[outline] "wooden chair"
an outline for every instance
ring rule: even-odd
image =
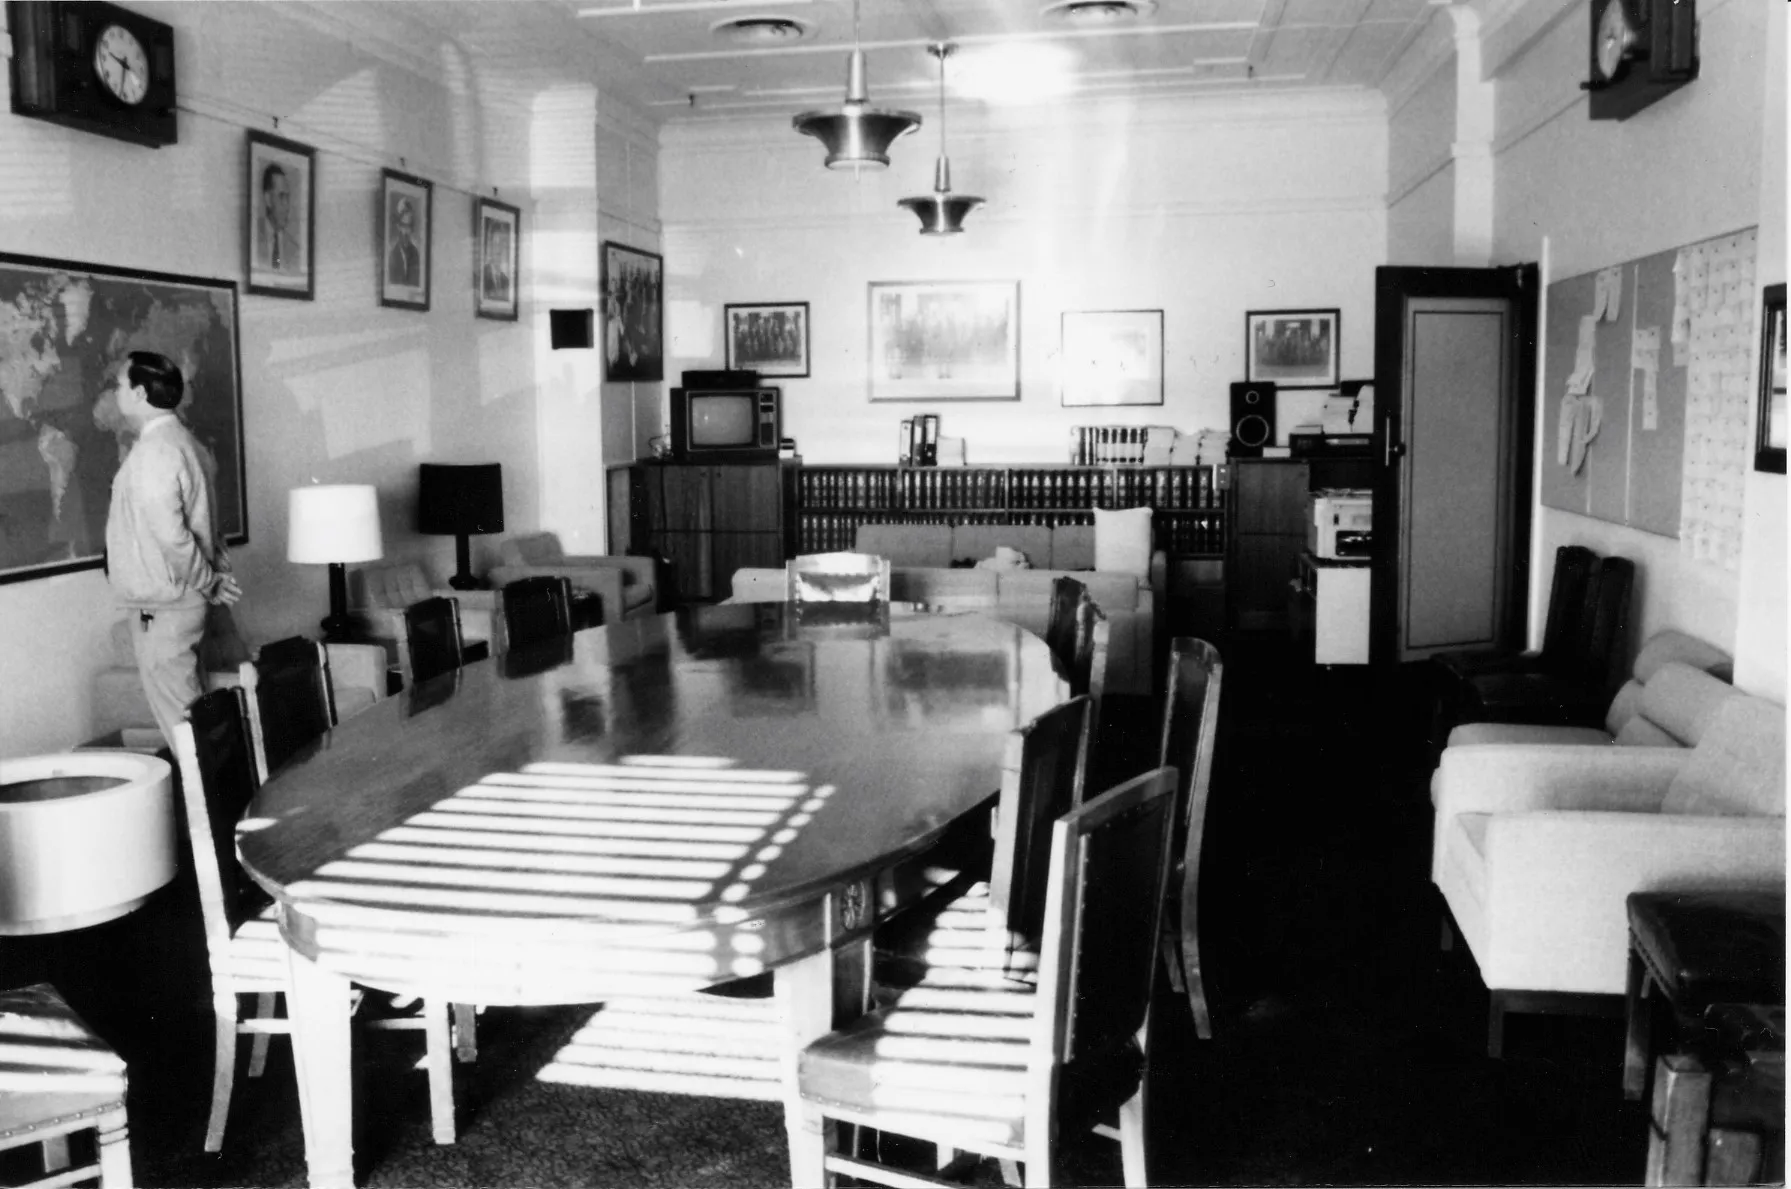
[[[327,653],[320,643],[296,635],[263,646],[255,659],[241,662],[240,682],[246,696],[258,781],[264,782],[306,744],[326,733],[336,723]]]
[[[1078,605],[1072,659],[1068,679],[1072,696],[1089,695],[1098,705],[1105,681],[1110,626],[1105,615],[1092,599],[1085,599]]]
[[[848,552],[836,552],[793,556],[787,564],[791,598],[798,603],[831,601],[850,602],[888,601],[890,596],[890,564],[887,559],[873,555]]]
[[[563,575],[538,575],[510,581],[500,591],[506,649],[527,648],[532,645],[571,636],[571,582]]]
[[[1060,576],[1053,579],[1050,606],[1044,639],[1053,656],[1066,671],[1074,666],[1078,609],[1090,599],[1085,584],[1069,576]]]
[[[407,687],[414,688],[417,684],[458,669],[462,666],[463,643],[457,601],[451,597],[433,596],[413,604],[404,610],[404,634],[399,643],[401,673]]]
[[[78,1018],[52,986],[42,983],[0,992],[0,1152],[32,1144],[40,1146],[44,1178],[25,1183],[31,1189],[49,1189],[96,1177],[102,1189],[126,1189],[132,1182],[126,1110],[126,1064]],[[97,1134],[97,1155],[93,1164],[71,1169],[69,1136],[89,1129]]]
[[[1187,994],[1199,1038],[1211,1039],[1212,1031],[1204,984],[1198,937],[1198,894],[1205,819],[1224,665],[1217,649],[1202,639],[1178,637],[1172,643],[1160,762],[1177,770],[1177,833],[1183,844],[1170,875],[1168,895],[1173,912],[1164,914],[1163,954],[1173,988]]]
[[[1024,1162],[1026,1185],[1050,1185],[1059,1137],[1089,1127],[1120,1140],[1125,1184],[1146,1185],[1144,1127],[1146,1072],[1143,1044],[1175,815],[1173,769],[1156,769],[1090,800],[1057,821],[1052,830],[1039,974],[1035,986],[1000,977],[967,978],[945,971],[902,991],[899,998],[805,1048],[797,1060],[797,1086],[803,1122],[792,1131],[791,1167],[905,1186],[946,1183],[848,1151],[841,1144],[841,1122],[916,1137],[942,1147]],[[1097,1123],[1117,1107],[1118,1129]]]
[[[270,1034],[291,1032],[288,1020],[274,1017],[275,996],[285,992],[289,979],[287,948],[279,933],[274,905],[235,861],[234,829],[259,785],[245,728],[242,691],[228,687],[204,695],[190,705],[186,719],[177,725],[173,745],[178,764],[211,972],[215,1041],[213,1094],[204,1146],[206,1151],[220,1151],[233,1087],[238,1036],[253,1036],[248,1076],[259,1077],[264,1070]],[[448,1015],[444,1006],[425,1002],[422,1016],[373,1021],[375,1028],[425,1030],[435,1142],[455,1142]],[[459,1035],[458,1056],[467,1061],[475,1055],[472,1009],[457,1004],[454,1013]],[[255,1015],[246,1019],[239,1016],[239,995],[256,995]]]

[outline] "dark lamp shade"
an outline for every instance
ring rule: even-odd
[[[502,532],[504,528],[501,464],[419,464],[418,531],[424,534],[484,534]]]

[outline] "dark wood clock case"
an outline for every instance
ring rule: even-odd
[[[1590,5],[1589,67],[1591,80],[1583,85],[1589,92],[1589,116],[1595,120],[1625,120],[1698,77],[1696,0],[1594,0]],[[1609,80],[1601,79],[1598,65],[1601,19],[1606,8],[1615,5],[1625,9],[1636,41]]]
[[[8,0],[6,9],[14,50],[10,67],[13,112],[154,148],[177,142],[174,35],[169,25],[106,2]],[[143,102],[132,106],[113,99],[101,86],[92,67],[93,44],[100,32],[112,23],[133,31],[148,53],[150,78]]]

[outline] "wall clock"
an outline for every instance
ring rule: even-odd
[[[7,0],[7,18],[15,46],[10,69],[13,112],[152,147],[177,142],[175,67],[172,27],[110,3],[69,0],[43,3]]]
[[[1589,58],[1591,79],[1581,85],[1590,92],[1589,113],[1592,119],[1627,119],[1698,76],[1697,37],[1695,0],[1591,0]]]

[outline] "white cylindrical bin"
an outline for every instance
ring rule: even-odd
[[[88,751],[0,760],[0,936],[50,933],[94,925],[125,914],[174,877],[176,854],[171,767],[161,758],[129,752]]]

